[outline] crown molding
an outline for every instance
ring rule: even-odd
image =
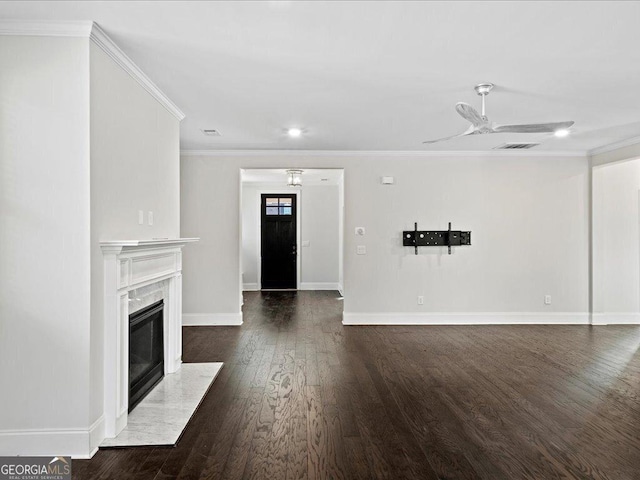
[[[111,39],[102,29],[97,23],[93,22],[90,35],[90,39],[98,46],[109,56],[126,72],[134,79],[149,93],[180,121],[184,119],[185,115],[140,69]]]
[[[369,151],[355,150],[351,151],[323,150],[181,150],[180,155],[186,157],[206,156],[221,157],[237,157],[241,156],[254,157],[269,157],[273,156],[284,157],[403,157],[582,157],[587,158],[587,151],[505,151],[499,150],[477,151]]]
[[[277,181],[279,180],[267,181],[247,181],[241,179],[241,183],[242,185],[254,188],[279,188],[285,187],[289,191],[299,191],[303,189],[303,187],[333,187],[341,185],[336,181],[328,181],[324,182],[320,181],[315,181],[303,180],[303,185],[294,187],[287,185],[285,180]]]
[[[606,153],[630,146],[640,144],[640,135],[621,140],[592,149],[588,151],[588,156],[593,156]]]
[[[151,80],[112,40],[97,23],[90,21],[66,22],[31,21],[1,20],[0,25],[0,35],[72,37],[87,37],[100,48],[119,66],[135,80],[154,98],[162,105],[175,117],[180,121],[184,119],[185,115]]]
[[[31,21],[9,20],[0,20],[0,35],[33,36],[79,37],[89,37],[94,23],[90,21]]]

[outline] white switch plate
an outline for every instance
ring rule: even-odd
[[[143,210],[139,210],[138,213],[138,221],[139,225],[143,225],[144,223],[144,212]]]
[[[357,255],[365,255],[366,253],[366,246],[362,245],[358,245],[356,251]]]
[[[356,227],[355,230],[355,235],[360,236],[364,236],[366,232],[365,227]]]
[[[418,296],[417,299],[417,304],[419,305],[423,305],[424,303],[424,296]]]
[[[310,245],[310,241],[308,240],[303,240],[302,243],[302,247],[309,247]]]
[[[551,305],[552,302],[551,295],[545,295],[544,300],[545,305]]]
[[[148,211],[148,224],[149,226],[153,225],[154,221],[153,211]]]
[[[393,185],[394,183],[394,177],[390,176],[385,176],[381,177],[381,183],[385,185]]]

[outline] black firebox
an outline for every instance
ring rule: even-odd
[[[164,302],[161,300],[129,315],[129,413],[143,399],[164,376],[163,314]]]

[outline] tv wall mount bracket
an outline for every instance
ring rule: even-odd
[[[418,231],[418,223],[414,223],[414,231],[403,231],[403,246],[411,246],[415,248],[415,255],[418,255],[418,247],[431,246],[447,246],[450,255],[452,246],[471,245],[471,231],[455,231],[451,229],[451,221],[448,225],[448,230],[442,231]]]

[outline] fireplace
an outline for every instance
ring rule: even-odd
[[[104,438],[114,438],[126,427],[130,403],[129,398],[129,352],[130,334],[129,315],[137,313],[162,299],[164,320],[161,331],[155,328],[154,332],[163,338],[159,351],[163,353],[164,375],[175,373],[180,369],[182,348],[181,316],[182,304],[182,249],[186,244],[199,240],[194,238],[179,238],[175,239],[125,240],[102,241],[100,245],[104,256],[104,319],[105,323],[104,340]]]
[[[157,384],[164,376],[164,343],[163,339],[164,301],[160,300],[129,315],[129,382],[128,411],[131,412],[135,407]]]

